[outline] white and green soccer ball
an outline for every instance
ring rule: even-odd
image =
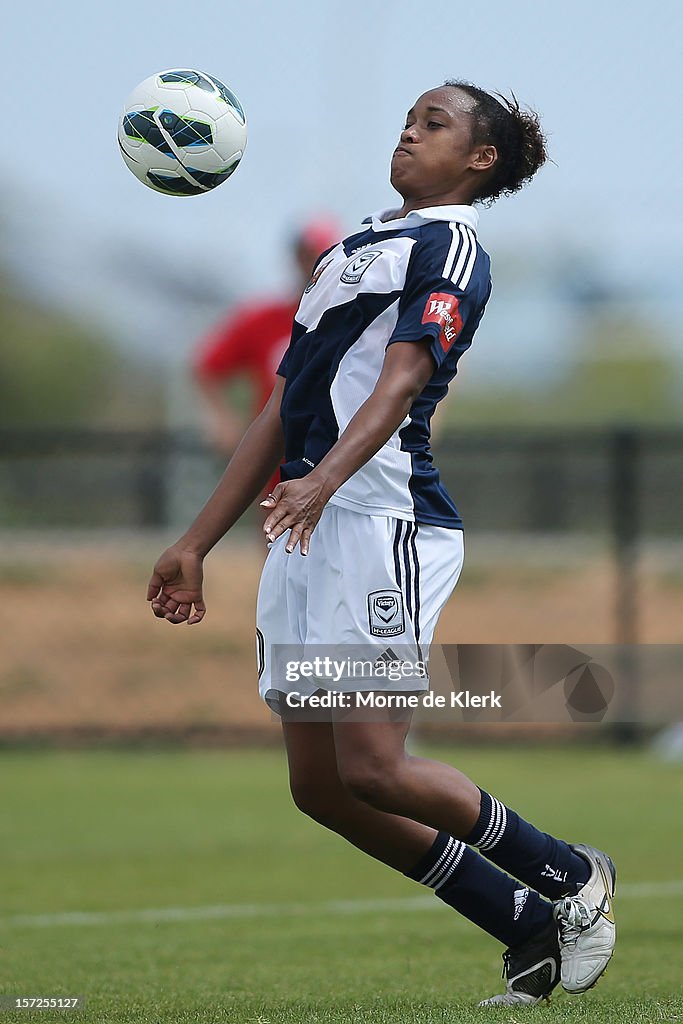
[[[124,161],[139,180],[149,187],[163,193],[180,196],[195,195],[212,190],[230,177],[242,159],[247,139],[246,117],[241,104],[233,92],[215,77],[195,70],[171,69],[148,77],[136,87],[126,101],[118,126],[118,141]]]

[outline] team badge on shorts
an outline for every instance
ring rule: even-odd
[[[382,590],[373,592],[368,595],[368,603],[369,625],[371,635],[382,637],[395,636],[405,631],[403,596],[400,590]]]

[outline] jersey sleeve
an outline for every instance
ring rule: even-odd
[[[453,232],[451,245],[429,243],[428,239],[416,242],[409,259],[404,288],[399,302],[398,319],[388,345],[401,341],[427,341],[437,367],[441,366],[449,355],[459,357],[469,346],[490,292],[489,266],[486,254],[478,248],[474,234],[469,228]]]

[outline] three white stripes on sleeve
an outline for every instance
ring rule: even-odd
[[[464,291],[469,283],[476,259],[477,253],[477,245],[476,238],[472,229],[463,224],[451,221],[449,225],[452,235],[452,239],[441,276],[452,281],[456,288]]]

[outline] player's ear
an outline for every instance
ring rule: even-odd
[[[470,164],[471,168],[481,171],[492,169],[498,159],[498,155],[496,147],[492,145],[483,145],[478,147],[474,150]]]

